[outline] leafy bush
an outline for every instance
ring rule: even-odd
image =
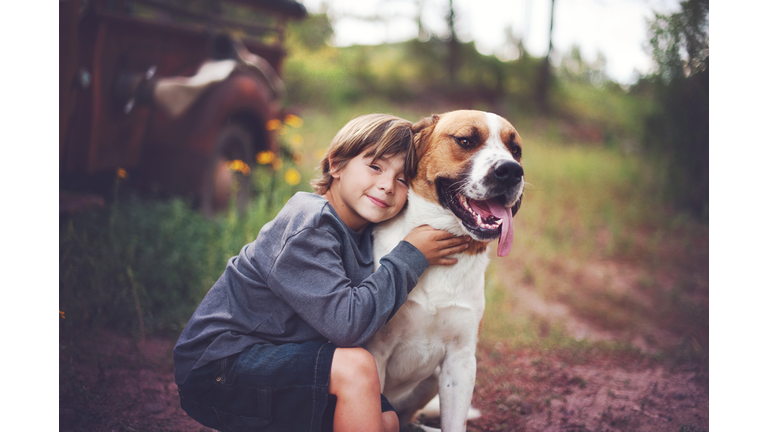
[[[257,168],[254,174],[257,195],[243,216],[237,214],[233,204],[228,213],[213,220],[206,219],[186,201],[180,198],[161,201],[142,198],[131,192],[116,193],[110,205],[104,210],[74,215],[61,220],[59,246],[59,284],[60,310],[64,312],[64,330],[86,327],[104,327],[141,334],[178,334],[208,290],[222,273],[229,258],[237,254],[244,245],[254,240],[262,226],[271,219],[297,189],[277,178],[283,171],[274,171],[270,168]]]
[[[682,11],[666,16],[658,14],[651,27],[653,54],[658,70],[650,79],[655,91],[658,109],[646,118],[644,143],[658,166],[657,171],[666,185],[666,198],[678,207],[701,219],[708,219],[709,193],[709,128],[708,20],[709,12],[707,0],[689,0],[681,3]]]

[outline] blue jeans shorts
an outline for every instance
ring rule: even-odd
[[[332,359],[336,346],[330,343],[312,341],[304,343],[276,345],[258,344],[246,351],[208,364],[191,372],[185,383],[179,387],[181,406],[190,416],[203,425],[222,431],[332,431],[336,397],[328,394]],[[394,410],[382,394],[382,412]]]

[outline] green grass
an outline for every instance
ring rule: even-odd
[[[638,336],[654,344],[661,357],[679,364],[698,364],[706,369],[708,338],[708,227],[664,208],[659,190],[659,184],[643,160],[613,147],[573,145],[565,137],[542,128],[541,132],[523,129],[524,149],[523,161],[527,184],[522,206],[515,220],[515,243],[508,257],[494,260],[487,274],[486,287],[487,306],[482,337],[491,343],[502,340],[515,346],[537,346],[580,350],[590,346],[610,351],[631,349],[628,343]],[[574,339],[566,330],[564,318],[544,315],[521,304],[523,290],[533,294],[543,302],[565,307],[567,314],[599,330],[613,331],[619,337],[615,344],[596,344]],[[672,335],[668,341],[653,340],[659,328]]]
[[[708,227],[665,209],[653,173],[639,156],[622,152],[619,146],[573,144],[555,121],[526,117],[512,119],[524,141],[523,161],[527,184],[521,212],[515,217],[515,243],[508,258],[494,260],[486,275],[487,307],[482,335],[483,342],[505,341],[515,346],[529,346],[585,352],[592,349],[630,351],[627,341],[636,335],[649,339],[648,323],[662,326],[679,338],[658,355],[682,363],[705,362],[708,343],[708,302],[695,300],[708,297],[707,261]],[[228,259],[254,238],[296,190],[309,190],[317,161],[338,130],[353,117],[370,112],[390,113],[414,121],[435,112],[443,112],[457,107],[400,105],[373,99],[335,109],[304,107],[299,113],[304,125],[285,129],[282,138],[298,155],[295,166],[289,159],[278,171],[262,166],[253,172],[255,199],[243,216],[230,211],[211,221],[202,217],[182,199],[156,201],[122,193],[102,211],[63,219],[60,229],[60,295],[65,327],[105,326],[139,334],[178,333],[205,294],[222,272]],[[570,335],[564,323],[527,310],[520,302],[523,288],[545,301],[565,305],[570,313],[597,328],[614,330],[627,337],[613,344],[585,342]],[[296,187],[285,184],[284,173],[291,165],[299,169],[303,180]],[[626,269],[630,292],[617,289]],[[639,292],[651,306],[636,299]],[[592,270],[615,270],[602,275]]]
[[[523,117],[513,121],[523,137],[527,187],[522,207],[515,219],[515,242],[511,254],[502,260],[494,260],[486,275],[487,306],[482,335],[485,341],[504,341],[515,346],[538,346],[578,351],[591,349],[632,351],[628,341],[632,336],[651,337],[646,332],[649,323],[661,324],[680,338],[659,355],[680,362],[707,361],[701,354],[707,349],[708,305],[691,299],[709,290],[705,271],[708,252],[700,243],[707,238],[707,226],[665,209],[657,179],[645,161],[635,153],[627,153],[619,146],[573,144],[568,135],[559,129],[557,121]],[[417,108],[370,100],[330,112],[313,109],[303,110],[305,149],[308,153],[322,151],[341,126],[356,115],[369,112],[387,112],[412,120],[455,107]],[[626,335],[627,339],[612,343],[591,343],[573,338],[562,323],[538,315],[520,305],[519,289],[532,289],[542,300],[566,305],[573,315],[601,329],[615,330]],[[613,263],[637,272],[628,276],[631,287],[647,296],[651,306],[645,305],[629,294],[616,289],[621,273],[592,277],[588,271],[595,262],[599,267]],[[662,283],[671,273],[676,280],[670,291]],[[315,162],[308,156],[304,162]]]
[[[107,327],[140,335],[155,334],[178,334],[196,307],[224,269],[228,259],[237,254],[244,245],[254,240],[264,223],[268,222],[297,189],[282,181],[283,169],[276,171],[268,167],[259,167],[253,176],[258,194],[243,215],[239,215],[233,208],[213,220],[206,219],[184,199],[153,200],[122,189],[116,178],[114,199],[105,209],[76,215],[61,220],[59,250],[60,286],[60,310],[64,312],[63,329],[90,327]]]
[[[223,271],[228,259],[237,254],[244,245],[254,240],[262,226],[273,218],[291,196],[298,190],[311,191],[309,180],[315,176],[315,167],[322,153],[338,130],[353,117],[371,112],[391,112],[416,121],[418,114],[370,102],[335,110],[307,110],[302,126],[285,126],[281,131],[281,139],[297,156],[294,161],[282,154],[282,165],[256,166],[252,175],[254,198],[244,215],[231,209],[212,220],[205,219],[184,199],[157,200],[139,196],[127,189],[123,179],[115,178],[115,199],[102,210],[61,218],[59,244],[59,292],[63,331],[88,327],[106,327],[139,335],[160,334],[177,335],[201,300]],[[299,170],[302,179],[296,187],[286,183],[285,174],[291,167]]]

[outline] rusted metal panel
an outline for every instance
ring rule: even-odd
[[[168,192],[177,193],[200,189],[201,174],[206,168],[219,128],[228,121],[250,118],[250,124],[246,124],[257,136],[257,145],[262,144],[256,151],[267,150],[278,151],[278,145],[273,131],[266,131],[264,124],[277,115],[277,110],[265,104],[270,91],[262,82],[244,74],[236,74],[229,79],[211,87],[198,99],[183,117],[175,119],[160,111],[155,114],[150,125],[142,166],[145,185],[150,187],[152,183],[162,184]],[[226,110],[217,108],[226,106]]]
[[[276,95],[281,95],[283,83],[274,76],[280,76],[286,52],[282,44],[285,20],[289,16],[302,17],[307,14],[303,6],[291,0],[228,0],[238,3],[261,8],[275,14],[263,21],[275,26],[261,29],[260,24],[247,26],[251,32],[271,32],[278,37],[244,38],[237,51],[238,68],[228,76],[206,88],[178,118],[172,118],[147,95],[162,78],[169,78],[176,82],[182,77],[193,77],[204,63],[219,59],[222,54],[212,51],[213,41],[227,41],[217,36],[238,23],[220,14],[209,16],[192,11],[199,21],[176,20],[162,13],[141,17],[131,13],[128,2],[100,0],[61,0],[60,7],[60,173],[74,175],[100,173],[118,168],[134,168],[139,174],[140,182],[158,184],[167,192],[199,194],[201,173],[210,162],[217,133],[228,122],[234,121],[248,128],[255,141],[254,151],[278,149],[275,134],[265,129],[265,122],[279,116],[280,105]],[[129,4],[146,3],[171,10],[183,4],[166,0],[138,0]],[[243,44],[254,62],[243,61]],[[275,81],[281,90],[275,91]]]
[[[75,108],[76,98],[75,77],[78,66],[78,28],[80,1],[76,0],[59,2],[60,13],[59,22],[59,109],[59,164],[60,170],[66,169],[65,162],[66,151],[65,144],[69,128],[70,119]]]
[[[155,22],[99,11],[93,18],[96,22],[94,35],[87,31],[81,34],[82,44],[92,60],[84,65],[91,72],[92,83],[89,89],[81,90],[81,94],[87,97],[88,101],[81,101],[78,111],[91,113],[88,136],[75,137],[74,141],[85,142],[87,156],[83,164],[81,151],[72,151],[67,166],[68,170],[93,172],[117,166],[133,167],[138,163],[143,136],[150,111],[146,108],[137,109],[126,115],[111,103],[114,99],[113,91],[115,75],[120,71],[140,72],[155,64],[158,76],[192,76],[199,65],[208,58],[208,42],[210,35],[206,32],[192,30],[184,26],[162,25]],[[278,72],[286,53],[284,49],[245,40],[246,47],[268,60]],[[249,89],[254,86],[245,84],[246,97],[269,97]],[[228,111],[230,98],[221,98],[219,109]],[[82,127],[87,120],[81,117],[76,125]],[[263,117],[269,118],[271,114],[261,113]]]
[[[133,167],[139,162],[142,142],[150,112],[149,107],[138,108],[127,114],[122,111],[122,107],[115,105],[114,85],[117,74],[121,72],[142,72],[155,65],[161,75],[188,75],[207,57],[206,46],[207,39],[204,34],[168,28],[146,21],[101,13],[97,18],[99,22],[95,41],[92,67],[93,81],[91,96],[93,110],[86,172],[94,172],[118,166]]]

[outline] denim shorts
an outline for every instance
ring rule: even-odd
[[[191,372],[185,383],[179,387],[181,406],[190,416],[203,425],[222,431],[331,431],[336,397],[328,394],[332,359],[337,346],[326,342],[309,341],[304,343],[276,345],[258,344],[243,352],[208,364]],[[393,410],[382,394],[382,412]]]

